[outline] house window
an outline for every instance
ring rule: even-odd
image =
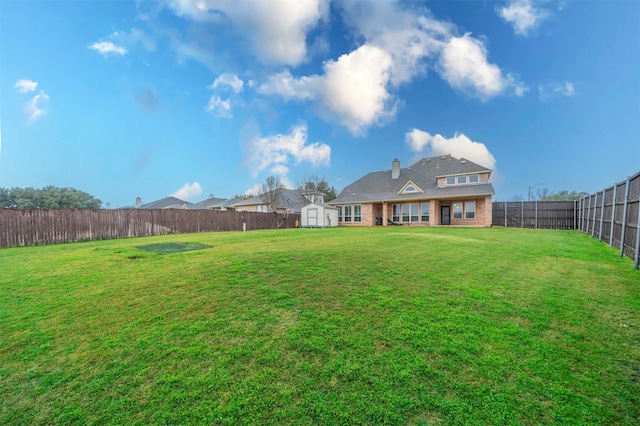
[[[410,193],[415,192],[417,192],[417,189],[413,186],[410,185],[405,188],[404,192]]]
[[[393,204],[392,207],[392,221],[395,222],[399,222],[400,220],[400,204]]]
[[[411,222],[418,222],[419,213],[418,212],[419,204],[417,203],[412,203],[410,204]]]
[[[426,202],[425,202],[421,204],[421,221],[424,222],[429,222],[429,209],[430,203]]]
[[[467,182],[467,176],[465,175],[461,176],[458,176],[457,179],[457,183],[460,184],[466,184]]]
[[[477,174],[473,174],[468,176],[469,183],[478,183],[479,181],[479,175]]]
[[[354,222],[361,222],[361,205],[355,205],[353,206],[354,216]]]
[[[343,207],[339,205],[337,206],[338,212],[338,221],[341,222],[343,221],[342,212],[343,214]]]
[[[449,185],[455,185],[456,181],[456,178],[454,177],[447,177],[446,180],[446,184]]]
[[[453,204],[453,219],[462,219],[463,217],[463,206],[461,202],[456,202],[454,203]]]
[[[402,204],[402,221],[405,222],[409,222],[409,204]]]
[[[475,201],[467,201],[463,204],[465,204],[464,209],[465,207],[465,219],[475,219],[475,215],[476,205]]]
[[[351,222],[351,218],[352,206],[350,205],[345,205],[344,208],[344,221],[347,222]]]

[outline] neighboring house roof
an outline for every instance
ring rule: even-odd
[[[194,204],[193,205],[193,206],[188,208],[199,209],[209,209],[216,206],[220,203],[226,201],[228,201],[222,198],[220,198],[212,197]]]
[[[141,205],[140,208],[143,209],[165,209],[169,208],[176,209],[188,209],[192,208],[193,204],[189,202],[171,196],[156,201]]]
[[[221,208],[226,207],[230,207],[232,206],[237,202],[241,200],[238,198],[234,198],[232,199],[224,199],[220,201],[209,206],[208,208],[213,209]]]
[[[391,170],[369,173],[343,189],[336,199],[332,200],[329,204],[358,203],[419,199],[448,198],[467,196],[479,196],[494,195],[495,192],[491,183],[484,183],[438,187],[436,178],[441,177],[464,174],[485,173],[491,173],[491,170],[465,159],[457,159],[449,155],[437,157],[425,158],[420,160],[409,167],[400,169],[399,178],[393,180]],[[418,186],[422,192],[406,193],[399,194],[409,181]]]
[[[282,188],[278,202],[277,208],[279,209],[291,211],[299,213],[303,205],[307,203],[302,198],[298,190],[294,190]],[[260,196],[255,196],[245,200],[240,200],[230,205],[236,208],[246,206],[262,205],[266,204]]]

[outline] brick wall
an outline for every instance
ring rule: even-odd
[[[491,226],[492,222],[492,204],[491,195],[484,198],[469,198],[457,200],[429,200],[430,212],[429,210],[430,220],[427,222],[402,222],[401,218],[399,222],[406,226],[420,226],[441,225],[441,206],[451,206],[450,221],[450,225],[467,226]],[[377,204],[362,204],[362,222],[340,222],[340,225],[349,226],[375,226],[375,221],[377,216],[383,216],[383,225],[386,225],[384,217],[393,221],[392,210],[393,203],[385,203],[384,208],[386,216],[382,210],[382,206]],[[453,219],[453,202],[459,202],[463,203],[463,210],[465,201],[476,201],[475,219],[465,219],[464,209],[462,219]],[[421,203],[427,200],[414,200],[415,203]]]

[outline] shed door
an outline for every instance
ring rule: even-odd
[[[314,209],[307,209],[307,226],[318,226],[317,217],[318,213],[318,209],[316,208],[312,208]]]

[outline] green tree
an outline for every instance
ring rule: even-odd
[[[231,197],[231,199],[246,200],[254,197],[255,195],[251,193],[247,193],[243,194],[237,194]]]
[[[582,192],[563,190],[556,192],[552,192],[547,188],[541,188],[534,194],[533,199],[539,201],[574,201],[579,200],[583,197],[589,195],[588,193]]]
[[[24,188],[14,187],[9,189],[5,188],[0,188],[0,208],[44,209],[100,209],[102,201],[85,192],[72,188],[60,188],[53,186],[47,186],[40,189],[35,189],[31,187]]]

